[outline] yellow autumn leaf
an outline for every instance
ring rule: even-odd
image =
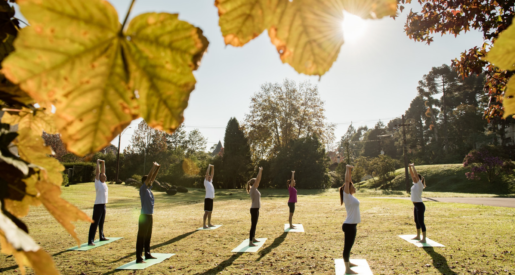
[[[397,0],[342,0],[344,9],[348,12],[359,16],[365,19],[378,19],[382,18],[386,16],[392,16],[396,14],[397,6]]]
[[[33,268],[36,274],[59,274],[50,255],[38,246],[32,238],[25,232],[16,226],[17,225],[0,211],[0,252],[9,255],[13,255],[20,268],[22,274],[25,274],[25,265]],[[2,203],[0,200],[0,208]]]
[[[179,20],[177,14],[157,13],[147,13],[136,16],[131,21],[125,33],[130,38],[130,42],[123,42],[124,50],[128,53],[127,58],[132,80],[139,95],[140,114],[151,127],[171,133],[184,121],[183,113],[188,104],[189,95],[194,88],[196,81],[192,71],[198,68],[200,60],[207,48],[208,42],[200,29],[186,22]]]
[[[218,8],[219,18],[219,22],[224,40],[226,45],[231,45],[237,47],[241,47],[259,35],[265,30],[269,28],[274,19],[274,15],[279,11],[283,10],[289,2],[286,0],[216,0],[214,5]]]
[[[507,29],[500,33],[498,37],[495,41],[492,47],[484,59],[498,67],[502,70],[515,70],[515,25],[513,22]]]
[[[119,34],[121,26],[115,8],[106,1],[98,0],[81,1],[77,0],[19,0],[17,2],[23,15],[29,22],[30,26],[21,29],[15,42],[16,51],[9,55],[3,63],[3,72],[9,80],[18,85],[40,104],[52,103],[56,106],[55,120],[58,131],[68,150],[80,156],[97,151],[106,146],[136,115],[133,90],[127,85],[129,77],[124,68]]]
[[[42,109],[37,109],[34,111],[28,108],[23,107],[19,113],[15,114],[11,114],[7,112],[3,115],[1,122],[9,124],[14,125],[18,124],[18,129],[21,130],[27,128],[33,131],[33,133],[37,135],[41,135],[43,131],[49,134],[56,134],[56,130],[52,115],[48,110]]]
[[[503,99],[504,114],[503,117],[506,118],[511,115],[515,114],[515,77],[511,77],[507,84],[505,93]]]
[[[38,191],[36,188],[36,184],[40,175],[36,173],[29,177],[23,180],[26,186],[24,192],[29,195],[24,196],[22,200],[17,200],[5,199],[5,209],[18,218],[27,216],[31,206],[41,206],[41,201],[37,198]]]
[[[61,172],[64,170],[64,166],[56,159],[49,156],[52,154],[52,150],[50,146],[46,146],[42,137],[38,135],[34,135],[30,129],[20,129],[18,138],[15,143],[17,146],[20,158],[30,163],[38,166],[42,168],[46,171],[45,175],[49,181],[56,185],[60,186],[62,183],[62,176]]]
[[[343,20],[343,9],[367,19],[377,19],[387,16],[395,15],[397,6],[396,0],[263,0],[218,0],[214,2],[220,14],[219,24],[226,44],[241,46],[260,34],[264,29],[268,29],[269,35],[278,52],[283,63],[289,63],[297,72],[309,75],[323,75],[329,70],[338,57],[340,49],[344,42],[341,24]]]
[[[94,222],[87,215],[75,206],[60,197],[61,195],[61,188],[45,180],[36,182],[36,187],[39,192],[39,199],[52,216],[74,237],[80,246],[80,241],[75,230],[75,226],[71,222],[79,221]]]

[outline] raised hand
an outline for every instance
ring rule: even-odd
[[[259,167],[259,170],[262,171],[264,169],[261,167]]]

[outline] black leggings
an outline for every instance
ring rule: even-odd
[[[106,211],[106,205],[104,204],[95,204],[94,207],[93,212],[93,216],[92,218],[94,222],[90,225],[90,228],[88,238],[88,243],[93,243],[94,241],[95,236],[97,228],[98,226],[99,232],[99,238],[100,240],[105,239],[103,228],[105,219]]]
[[[344,262],[349,262],[350,254],[351,249],[355,241],[357,230],[357,224],[345,224],[345,222],[342,226],[342,229],[344,233],[345,237],[344,247],[343,252],[343,256]]]
[[[151,256],[150,251],[150,245],[153,227],[153,215],[140,214],[138,228],[137,236],[136,251],[136,259],[139,261],[143,260],[142,255],[143,249],[145,252],[145,257]]]
[[[424,221],[425,206],[423,202],[417,202],[415,203],[414,204],[414,218],[416,225],[417,230],[422,228],[422,232],[426,232],[426,227]]]
[[[259,216],[259,208],[252,208],[250,209],[251,219],[251,225],[249,241],[251,241],[255,238],[255,234],[258,220]]]

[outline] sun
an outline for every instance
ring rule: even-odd
[[[352,14],[345,11],[343,11],[343,16],[344,18],[342,23],[342,30],[345,43],[346,42],[353,42],[357,41],[366,33],[367,25],[367,21],[358,16]]]

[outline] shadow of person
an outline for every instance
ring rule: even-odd
[[[199,274],[201,275],[216,274],[222,271],[227,267],[233,264],[234,261],[243,255],[243,253],[239,252],[241,253],[236,253],[229,258],[217,265],[217,266],[202,273]]]
[[[193,230],[195,231],[188,232],[181,235],[175,237],[167,241],[163,242],[159,244],[154,245],[150,247],[151,251],[154,249],[171,244],[179,241],[191,235],[196,232],[197,232],[197,230]],[[115,263],[131,257],[133,257],[136,255],[136,251],[132,253],[128,254],[125,256],[116,260],[112,261],[111,262],[111,263]]]
[[[259,254],[260,254],[260,257],[255,261],[259,261],[269,253],[275,248],[279,246],[285,239],[288,233],[289,232],[283,232],[279,237],[275,238],[275,239],[272,244],[263,249]]]
[[[426,253],[432,257],[433,265],[441,274],[458,274],[455,272],[451,270],[449,266],[446,258],[440,254],[435,251],[433,247],[425,247],[423,248]]]

